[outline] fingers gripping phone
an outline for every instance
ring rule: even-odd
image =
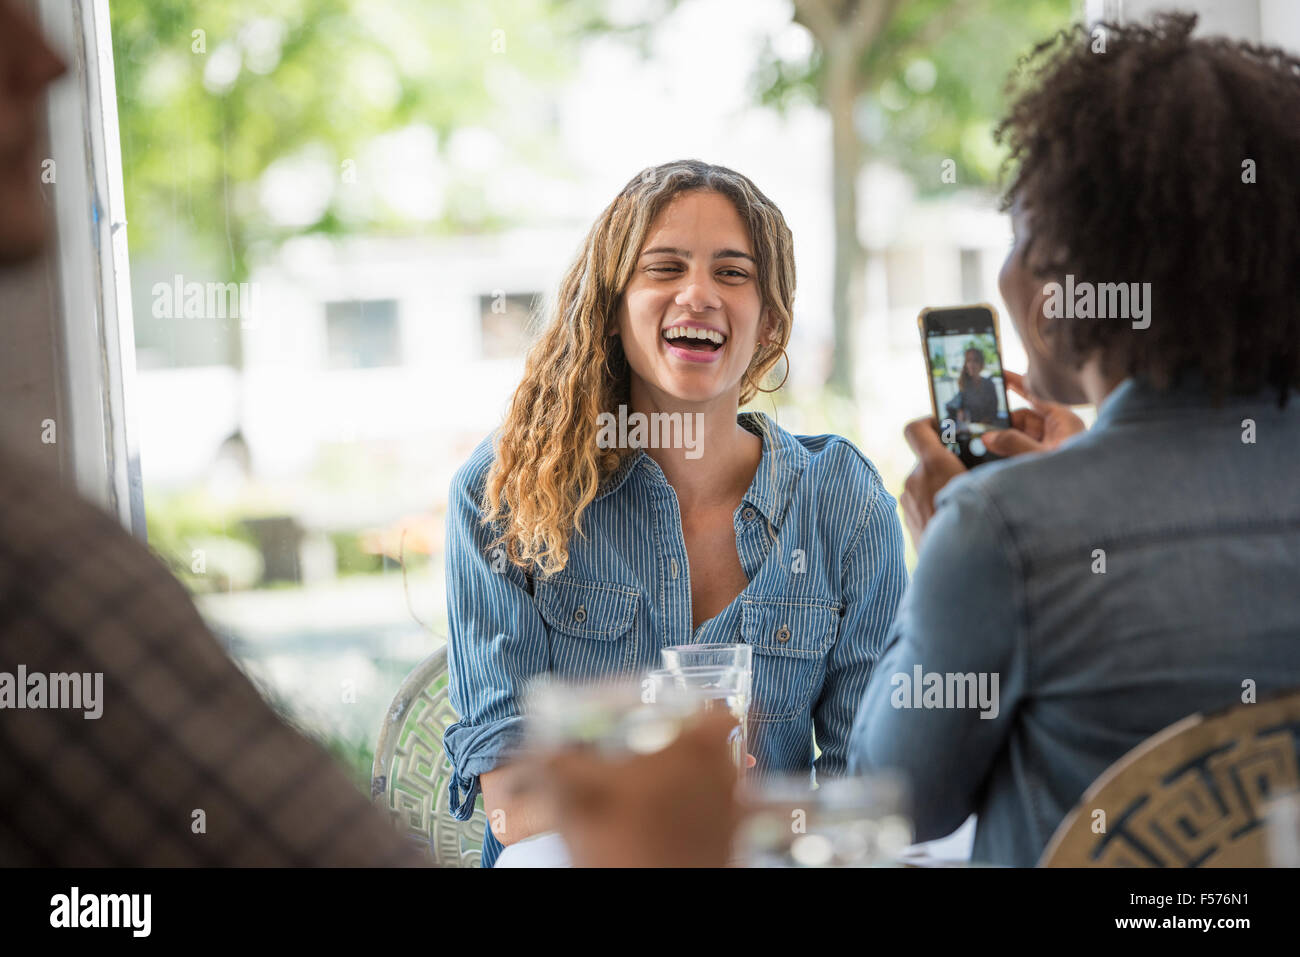
[[[986,431],[1009,428],[1011,424],[1003,374],[996,311],[988,303],[968,306],[923,309],[917,318],[925,355],[932,406],[941,441],[969,468],[1001,458],[986,449],[979,436]]]

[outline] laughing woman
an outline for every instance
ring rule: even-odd
[[[450,793],[453,814],[468,820],[480,787],[490,819],[506,825],[485,838],[484,866],[506,845],[551,828],[542,811],[511,788],[509,755],[521,736],[520,695],[528,679],[544,671],[574,677],[657,668],[661,646],[746,641],[754,650],[749,742],[759,772],[843,773],[852,721],[907,579],[895,503],[876,470],[853,444],[838,436],[793,436],[760,413],[739,413],[786,354],[796,277],[791,233],[779,209],[742,174],[698,161],[679,161],[645,170],[630,181],[597,220],[567,274],[499,432],[482,443],[452,479],[446,557],[451,700],[461,719],[448,728],[443,742],[455,768]],[[668,442],[611,442],[613,419],[631,422],[657,413],[678,414],[697,429]]]

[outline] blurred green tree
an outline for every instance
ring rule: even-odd
[[[757,75],[759,101],[782,110],[797,100],[825,107],[830,116],[834,225],[833,306],[834,348],[828,387],[847,396],[853,391],[853,320],[862,310],[865,255],[858,234],[857,178],[872,157],[890,160],[912,176],[923,193],[963,186],[989,185],[994,181],[1002,158],[990,135],[1002,110],[1005,80],[1017,61],[1034,43],[1066,25],[1077,12],[1075,0],[793,0],[793,21],[809,30],[814,45],[807,58],[785,60],[770,43],[762,55]]]
[[[983,356],[986,374],[1000,374],[1000,365],[997,351],[991,336],[981,336],[977,339],[973,338],[967,341],[962,351],[976,349]]]
[[[942,378],[947,375],[947,371],[945,358],[942,348],[934,349],[931,356],[931,365],[932,375],[936,378]]]
[[[580,42],[594,34],[617,35],[645,54],[649,29],[679,1],[657,0],[640,22],[608,19],[605,0],[498,0],[452,3],[403,0],[114,0],[110,7],[127,209],[133,254],[195,247],[205,259],[222,263],[224,275],[207,277],[222,282],[243,282],[250,271],[250,248],[305,233],[341,234],[353,231],[474,232],[498,227],[503,213],[490,207],[480,182],[471,178],[445,183],[446,204],[434,222],[411,223],[386,205],[353,203],[346,186],[368,174],[358,163],[366,145],[382,134],[418,123],[433,129],[440,155],[457,128],[484,125],[509,140],[504,147],[532,156],[563,155],[545,146],[556,129],[545,92],[571,71]],[[268,169],[306,150],[331,168],[333,187],[308,218],[279,224],[263,209]],[[520,99],[536,97],[535,123],[494,123],[503,107],[518,115]],[[239,365],[238,335],[230,335],[230,362]]]

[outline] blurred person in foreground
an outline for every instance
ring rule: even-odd
[[[60,488],[46,474],[29,471],[12,450],[0,449],[0,866],[195,865],[413,865],[422,859],[357,790],[323,750],[282,723],[207,630],[182,586],[107,514]],[[728,715],[700,722],[661,753],[617,764],[617,782],[603,762],[577,755],[560,756],[550,767],[549,786],[580,811],[562,820],[577,864],[638,865],[723,865],[734,824]],[[38,256],[48,238],[36,147],[46,88],[65,68],[27,17],[11,0],[0,0],[0,266]],[[102,673],[102,693],[92,707],[47,708],[52,687],[15,687],[14,676]]]
[[[1001,292],[1030,360],[1025,379],[1008,374],[1007,383],[1033,401],[1008,430],[982,436],[992,452],[1020,457],[967,471],[941,444],[930,419],[910,423],[905,433],[919,459],[901,499],[919,554],[915,573],[855,723],[853,767],[900,767],[912,777],[918,841],[939,837],[978,814],[973,860],[1031,866],[1082,793],[1113,761],[1178,719],[1300,686],[1300,412],[1295,401],[1300,369],[1300,60],[1285,52],[1222,39],[1192,39],[1195,17],[1175,14],[1144,25],[1106,26],[1104,54],[1083,26],[1041,43],[1029,60],[1031,86],[1018,95],[1000,129],[1016,168],[1005,201],[1013,210],[1015,242],[1000,275]],[[989,701],[934,700],[907,685],[919,674],[972,676],[994,692]],[[1090,431],[1064,405],[1086,402],[1100,407]],[[1062,304],[1061,290],[1073,288],[1081,298]]]

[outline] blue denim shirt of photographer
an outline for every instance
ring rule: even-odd
[[[911,776],[918,841],[941,837],[978,814],[973,860],[1022,866],[1034,865],[1059,824],[1098,775],[1142,741],[1184,717],[1240,703],[1248,680],[1260,697],[1300,686],[1300,409],[1295,395],[1279,410],[1275,394],[1230,398],[1217,407],[1193,385],[1161,393],[1129,379],[1103,400],[1095,426],[1052,451],[983,465],[942,489],[906,595],[855,722],[851,768],[899,768]],[[917,678],[933,689],[931,675],[957,676],[934,703],[917,694]]]

